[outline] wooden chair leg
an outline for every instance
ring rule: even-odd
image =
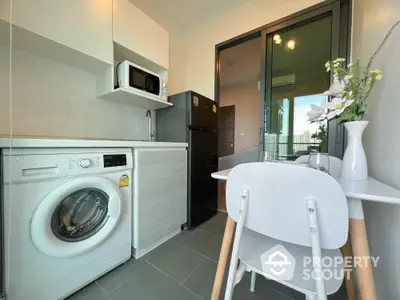
[[[225,270],[227,263],[232,242],[236,223],[228,216],[226,224],[225,231],[222,244],[216,272],[211,299],[214,300],[219,300],[223,282]]]
[[[347,295],[347,299],[350,300],[356,300],[356,295],[354,282],[353,269],[349,270],[346,270],[345,275],[345,280]],[[348,257],[352,257],[350,241],[348,240],[346,244],[341,248],[341,252],[342,252],[344,258]]]
[[[372,264],[370,260],[366,260],[364,265],[355,265],[355,267],[357,278],[358,288],[361,300],[377,300],[376,293],[375,282],[373,272],[373,268]],[[364,219],[350,219],[350,232],[351,242],[353,253],[355,257],[369,257],[371,256],[369,247],[365,221]]]

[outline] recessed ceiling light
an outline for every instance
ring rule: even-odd
[[[295,49],[296,44],[294,40],[289,40],[287,43],[287,45],[288,49],[293,50]]]
[[[274,41],[281,40],[281,36],[279,34],[275,34],[273,37],[273,39]]]
[[[278,45],[282,43],[282,40],[280,35],[278,34],[277,34],[273,36],[273,39],[275,43],[276,44]]]

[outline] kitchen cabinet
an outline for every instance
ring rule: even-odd
[[[112,0],[38,0],[32,1],[28,0],[13,0],[12,10],[12,23],[19,27],[37,35],[85,54],[110,65],[113,65],[112,18]],[[4,21],[9,21],[9,5],[3,5],[1,8],[0,16]],[[27,42],[26,47],[31,47]]]
[[[11,5],[10,1],[0,1],[0,20],[2,20],[6,22],[9,22],[10,18],[10,13]]]
[[[164,149],[138,148],[134,150],[134,176],[133,180],[134,184],[133,215],[133,244],[135,257],[138,258],[167,240],[180,231],[181,227],[187,221],[187,152],[186,148],[166,148]]]
[[[131,51],[166,69],[169,69],[169,32],[162,27],[145,14],[128,0],[113,0],[113,38],[114,42]]]

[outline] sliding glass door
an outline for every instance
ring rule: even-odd
[[[342,55],[347,56],[347,51],[340,51],[347,48],[347,33],[341,27],[340,18],[345,16],[341,12],[340,2],[336,2],[319,9],[296,17],[267,29],[262,34],[264,49],[264,60],[262,64],[261,81],[261,128],[260,142],[266,156],[281,160],[294,160],[298,157],[313,152],[328,152],[332,155],[342,156],[343,140],[339,125],[336,121],[316,123],[310,123],[306,114],[309,110],[311,104],[320,104],[324,101],[332,100],[320,94],[328,89],[332,80],[331,74],[326,71],[324,65],[329,60],[335,59]]]

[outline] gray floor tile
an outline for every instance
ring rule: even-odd
[[[328,297],[329,300],[347,300],[347,292],[345,286],[343,285],[338,292],[329,296]]]
[[[304,300],[304,294],[301,293],[293,289],[274,281],[270,281],[271,283],[271,288],[276,291],[289,297],[292,299],[297,300]],[[347,299],[347,296],[345,287],[343,286],[338,292],[329,296],[328,297],[329,300],[340,300]]]
[[[111,292],[110,297],[114,300],[124,300],[128,299],[145,300],[197,300],[201,299],[173,280],[146,262],[141,260],[135,264],[135,270],[129,280],[127,281],[121,286]]]
[[[204,232],[220,236],[223,236],[225,229],[225,224],[224,222],[220,222],[213,218],[198,226],[197,229]]]
[[[271,280],[270,282],[271,286],[271,288],[279,293],[283,294],[293,299],[298,300],[296,299],[303,300],[304,300],[305,296],[301,293],[295,290],[275,281]],[[258,278],[260,277],[259,275]]]
[[[224,212],[218,211],[215,217],[213,217],[213,221],[214,220],[218,222],[224,223],[225,224],[227,219],[227,215],[228,216],[226,212]]]
[[[246,272],[243,278],[240,283],[235,286],[233,296],[233,300],[251,300],[249,299],[264,300],[266,299],[271,300],[290,300],[290,298],[285,295],[274,290],[271,287],[272,281],[268,280],[261,276],[257,276],[256,283],[256,288],[254,293],[250,291],[250,273]],[[302,300],[306,297],[303,296]]]
[[[197,231],[192,235],[190,236],[182,242],[181,242],[184,246],[188,247],[193,250],[200,253],[205,256],[215,261],[218,260],[222,242],[222,236],[213,235],[201,231]]]
[[[194,292],[199,295],[204,299],[208,300],[211,296],[216,270],[217,265],[214,261],[206,260],[192,275],[184,284],[188,288]],[[227,272],[225,272],[225,280],[226,282]],[[221,299],[224,297],[220,297]]]
[[[147,261],[176,280],[181,283],[187,279],[200,265],[206,258],[187,248],[173,241],[167,241],[167,242],[158,247],[142,258]]]
[[[87,286],[77,292],[66,299],[67,300],[110,300],[110,299],[101,289],[95,282],[93,282]]]
[[[121,285],[130,278],[136,267],[135,265],[137,262],[133,257],[132,259],[101,277],[101,278],[97,279],[98,284],[103,288],[106,293],[109,293],[114,289]]]
[[[174,236],[171,240],[177,242],[181,242],[185,240],[187,238],[193,234],[194,234],[195,230],[186,230],[182,231],[178,234]]]
[[[225,225],[226,215],[219,213],[216,217],[200,226],[199,230],[189,231],[184,231],[151,252],[141,259],[137,260],[133,259],[104,276],[75,294],[69,297],[68,300],[123,300],[127,299],[144,300],[170,300],[209,300],[211,295],[222,239],[223,231]],[[304,300],[304,295],[296,291],[271,280],[267,280],[261,276],[257,276],[256,293],[251,293],[249,289],[250,283],[250,274],[246,273],[241,282],[234,288],[233,300],[259,300],[263,299],[276,300]],[[346,291],[344,286],[336,294],[329,296],[329,300],[341,300],[346,299]],[[228,271],[225,271],[225,280],[221,297],[223,298]]]
[[[233,299],[239,300],[256,299],[286,300],[291,299],[286,296],[275,291],[271,287],[271,283],[262,277],[257,278],[256,289],[255,293],[250,292],[249,288],[250,286],[250,274],[246,273],[241,282],[235,286],[233,297]],[[204,299],[210,299],[211,296],[216,268],[216,263],[209,261],[205,261],[196,272],[183,284],[188,288],[193,291]],[[220,297],[222,299],[225,292],[226,281],[228,274],[228,270],[226,270],[223,286]],[[304,300],[303,296],[302,300]]]

